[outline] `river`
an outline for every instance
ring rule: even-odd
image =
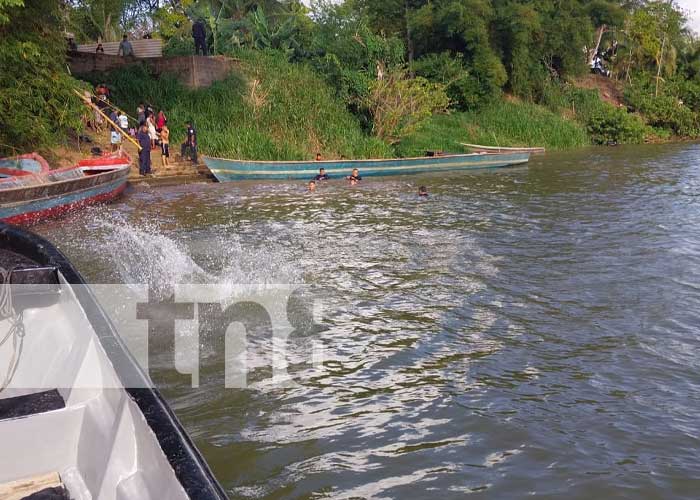
[[[323,305],[311,334],[290,340],[299,353],[307,349],[310,338],[323,346],[323,363],[301,371],[296,384],[287,387],[264,383],[260,374],[248,389],[225,389],[204,379],[194,390],[165,368],[152,374],[231,498],[499,498],[698,498],[700,482],[700,145],[684,145],[594,149],[535,157],[528,168],[434,176],[367,179],[356,189],[334,181],[307,195],[301,183],[256,184],[202,184],[157,188],[137,186],[117,203],[33,227],[56,244],[92,283],[151,283],[157,286],[213,279],[223,283],[303,283]],[[422,200],[415,195],[419,185],[426,185],[431,196]],[[205,357],[212,366],[221,363],[222,352]]]

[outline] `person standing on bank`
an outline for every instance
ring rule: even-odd
[[[140,126],[137,136],[137,139],[141,149],[139,153],[139,172],[141,176],[151,175],[151,139],[149,134],[147,125],[145,123]]]
[[[164,123],[161,129],[160,135],[161,141],[161,152],[162,154],[161,158],[163,167],[168,167],[169,151],[169,136],[170,132],[166,122]]]
[[[199,55],[200,48],[203,56],[207,56],[206,31],[203,21],[199,19],[192,25],[192,35],[194,40],[195,48],[195,55]]]
[[[187,128],[187,135],[186,140],[181,146],[181,157],[182,159],[186,158],[188,151],[191,159],[194,164],[197,164],[197,136],[196,131],[193,126],[191,121],[186,122]]]
[[[126,34],[124,34],[119,46],[118,53],[117,55],[120,55],[124,57],[129,57],[133,55],[133,48],[131,44],[128,40]]]

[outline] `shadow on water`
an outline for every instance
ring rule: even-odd
[[[699,487],[698,362],[700,199],[700,146],[689,145],[594,149],[535,157],[528,169],[370,180],[354,189],[334,180],[308,195],[301,183],[196,185],[157,189],[137,187],[119,202],[35,227],[61,247],[92,282],[130,282],[166,286],[178,283],[303,283],[321,307],[316,326],[287,340],[293,386],[279,388],[268,381],[273,368],[266,356],[257,357],[248,389],[223,389],[216,373],[224,362],[224,352],[207,351],[198,389],[184,388],[178,375],[161,368],[153,375],[233,498],[394,498],[461,497],[518,498],[528,495],[580,498],[696,498]],[[321,343],[325,359],[314,368],[309,365],[313,343]],[[418,185],[428,186],[429,199],[417,198]]]

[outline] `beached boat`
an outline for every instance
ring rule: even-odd
[[[11,223],[21,223],[32,222],[86,205],[113,199],[123,192],[126,187],[131,161],[127,155],[110,155],[82,160],[74,167],[52,170],[42,157],[34,153],[10,158],[0,159],[0,220]]]
[[[474,154],[444,154],[416,158],[394,159],[313,161],[249,161],[204,157],[204,162],[219,182],[225,182],[238,180],[259,179],[271,180],[276,179],[312,179],[318,172],[320,168],[324,168],[329,176],[336,179],[350,175],[353,169],[357,168],[362,176],[382,176],[445,172],[465,170],[506,167],[526,164],[530,158],[528,152],[498,155]]]
[[[0,498],[24,498],[41,490],[46,495],[39,498],[83,500],[223,500],[227,497],[175,415],[134,359],[83,279],[65,257],[44,239],[15,227],[0,223],[0,277],[11,286],[0,285],[0,462]]]
[[[537,154],[546,152],[544,147],[509,147],[487,146],[464,143],[459,144],[463,146],[475,153],[487,153],[491,154],[504,153],[524,153]]]

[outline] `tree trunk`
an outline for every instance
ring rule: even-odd
[[[666,43],[666,35],[665,33],[663,38],[661,50],[658,58],[657,65],[658,66],[657,71],[656,82],[655,97],[658,97],[659,89],[659,81],[660,83],[662,69],[664,52]]]
[[[406,45],[408,57],[408,61],[409,69],[411,77],[414,77],[413,65],[414,57],[414,49],[412,37],[412,33],[410,23],[410,16],[409,18],[410,11],[409,4],[408,0],[405,0],[404,4],[405,10],[406,37]]]
[[[588,62],[590,66],[593,63],[594,59],[598,52],[601,44],[603,35],[607,30],[607,25],[601,25],[598,29],[596,38],[597,42],[595,48],[590,51],[589,52]]]

